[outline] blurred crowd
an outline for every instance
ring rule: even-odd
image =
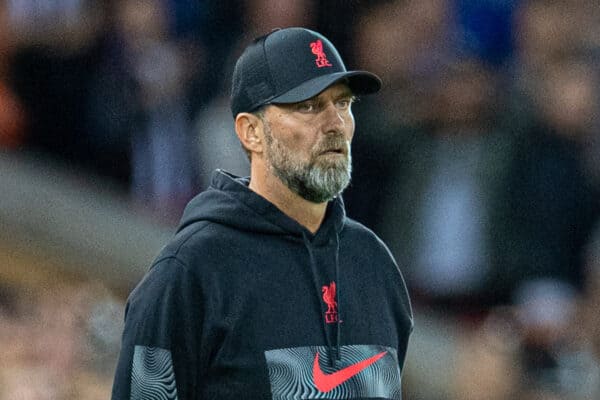
[[[600,164],[600,2],[584,0],[437,0],[400,1],[232,0],[210,1],[180,0],[6,0],[0,4],[0,145],[5,151],[31,153],[89,172],[89,185],[111,183],[130,194],[132,206],[163,222],[175,224],[184,204],[195,194],[208,186],[211,172],[218,167],[244,176],[250,169],[235,135],[229,105],[229,84],[234,61],[247,41],[276,27],[307,26],[324,34],[338,47],[349,68],[363,68],[381,75],[385,86],[378,95],[361,99],[354,107],[358,130],[353,143],[353,182],[344,195],[349,215],[373,228],[390,247],[406,278],[413,300],[416,324],[404,378],[406,400],[575,400],[600,398]],[[14,340],[41,341],[28,326],[46,318],[47,303],[61,307],[71,302],[62,297],[51,302],[28,300],[35,317],[22,306],[11,309],[0,302],[1,329],[29,333]],[[0,363],[21,357],[38,366],[24,375],[41,373],[44,365],[82,365],[82,361],[59,360],[41,350],[43,342],[27,352],[10,352]],[[66,325],[78,333],[77,317],[90,323],[94,304],[75,294]],[[0,388],[24,378],[21,363],[9,361],[12,366],[0,375]],[[0,350],[5,351],[7,334],[1,336]],[[67,337],[56,342],[73,346]],[[115,348],[96,350],[111,355]]]
[[[80,281],[58,281],[49,284],[45,283],[39,287],[12,286],[0,285],[0,400],[104,400],[109,398],[122,327],[123,301],[100,284]]]

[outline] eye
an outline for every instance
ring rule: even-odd
[[[344,110],[349,109],[354,100],[354,97],[342,97],[344,98],[340,98],[336,103],[336,105],[339,109]]]
[[[316,106],[315,102],[311,101],[307,101],[299,103],[298,103],[296,107],[296,110],[302,113],[311,113],[316,111]]]

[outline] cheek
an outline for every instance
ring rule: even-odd
[[[308,131],[306,127],[288,123],[282,124],[272,127],[272,133],[280,144],[293,153],[294,156],[300,156],[305,153],[310,148],[314,145],[312,138],[316,138],[317,136]]]
[[[346,136],[348,141],[352,141],[353,135],[354,137],[355,127],[355,122],[354,117],[352,113],[348,113],[350,114],[346,116],[345,120],[346,132]]]
[[[294,157],[303,158],[308,157],[311,150],[316,144],[316,140],[312,140],[313,136],[307,132],[303,131],[291,131],[289,134],[282,138],[282,140],[287,148],[292,152]]]

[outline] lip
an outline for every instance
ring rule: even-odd
[[[335,148],[337,149],[329,149],[322,152],[319,154],[324,155],[334,154],[341,155],[346,155],[346,153],[344,149],[340,148]]]

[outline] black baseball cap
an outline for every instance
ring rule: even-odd
[[[305,28],[293,27],[294,28],[278,29],[256,39],[247,47],[237,61],[233,73],[231,99],[231,108],[234,118],[241,112],[251,112],[266,104],[294,103],[303,101],[315,96],[338,81],[346,81],[353,93],[358,95],[376,93],[381,88],[381,79],[375,74],[365,71],[347,71],[345,66],[338,52],[331,42],[321,34]]]

